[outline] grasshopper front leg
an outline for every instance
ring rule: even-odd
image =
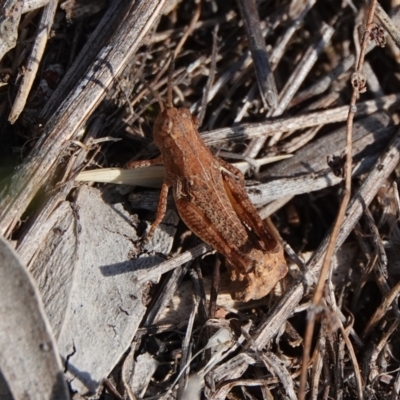
[[[169,187],[172,186],[166,181],[168,180],[164,180],[161,189],[158,206],[155,219],[147,235],[147,239],[150,239],[159,225],[163,219],[166,213],[167,203],[167,199]]]
[[[162,185],[155,219],[146,237],[147,240],[151,238],[157,228],[163,219],[166,213],[168,190],[171,185],[166,178]],[[124,167],[130,169],[140,168],[157,165],[163,165],[163,160],[162,156],[157,157],[157,158],[149,160],[137,160],[129,161]]]

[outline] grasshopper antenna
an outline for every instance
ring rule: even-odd
[[[171,58],[168,73],[168,80],[167,99],[167,107],[172,108],[173,106],[173,92],[172,94],[173,86],[173,74],[175,66],[175,59],[174,54],[171,54]]]
[[[158,92],[156,92],[150,85],[149,87],[150,91],[157,101],[160,107],[161,112],[163,112],[165,108],[160,96]]]
[[[156,90],[154,90],[152,86],[146,82],[147,81],[142,80],[143,85],[146,87],[157,101],[160,107],[161,112],[164,111],[164,103],[163,103],[159,94]]]

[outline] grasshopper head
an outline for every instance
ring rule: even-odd
[[[198,122],[197,118],[193,116],[188,109],[184,108],[167,107],[160,113],[155,122],[153,132],[154,143],[161,149],[166,146],[169,147],[173,145],[172,140],[176,143],[182,138],[187,136],[193,129],[197,129]]]

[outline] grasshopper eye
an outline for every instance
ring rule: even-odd
[[[162,127],[162,131],[167,134],[170,134],[172,130],[173,126],[173,122],[169,119],[167,119],[163,121]]]

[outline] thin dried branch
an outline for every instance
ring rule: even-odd
[[[271,107],[276,107],[278,95],[274,78],[271,70],[265,43],[261,28],[261,24],[256,5],[255,0],[238,0],[239,8],[246,28],[249,45],[251,51],[260,93],[265,105]]]
[[[400,282],[394,286],[391,290],[384,298],[380,306],[376,310],[373,315],[368,322],[362,334],[362,337],[365,338],[384,316],[389,308],[391,307],[393,302],[396,300],[399,295],[400,291]]]
[[[53,0],[48,3],[44,9],[38,29],[34,44],[21,80],[20,85],[9,116],[9,122],[13,124],[18,118],[25,106],[40,64],[49,36],[58,4],[57,0]]]
[[[307,0],[304,5],[303,9],[298,8],[302,11],[293,21],[282,37],[278,41],[276,47],[274,48],[270,58],[271,65],[273,70],[277,67],[278,62],[280,61],[284,54],[289,42],[292,38],[295,33],[300,27],[303,22],[305,17],[315,4],[316,0]]]
[[[140,281],[147,281],[155,279],[164,273],[174,269],[194,259],[199,256],[204,254],[211,250],[210,246],[203,244],[201,244],[188,251],[184,252],[180,255],[170,260],[164,262],[160,264],[156,267],[153,267],[149,270],[138,271],[136,274],[136,277],[140,283]]]
[[[229,128],[225,128],[203,133],[202,136],[207,145],[211,146],[220,144],[228,140],[240,140],[251,139],[259,137],[264,140],[263,136],[267,137],[272,135],[276,132],[281,133],[330,123],[346,121],[348,113],[348,106],[343,106],[332,109],[319,111],[302,116],[285,118],[257,123],[240,125]],[[357,116],[373,113],[380,109],[386,109],[396,103],[400,100],[400,95],[388,95],[378,100],[371,100],[361,103],[357,107]]]

